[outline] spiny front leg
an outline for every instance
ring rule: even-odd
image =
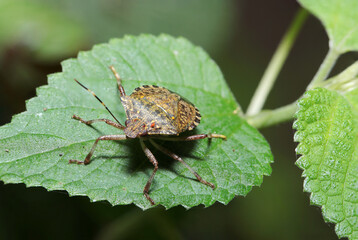
[[[87,125],[91,125],[92,123],[99,122],[105,122],[107,124],[122,130],[126,127],[122,125],[122,124],[114,122],[108,119],[99,119],[89,120],[85,120],[80,117],[76,115],[73,115],[72,118],[81,122],[82,123],[86,124]]]
[[[196,177],[198,181],[212,188],[213,189],[215,189],[215,185],[205,180],[195,171],[181,158],[179,156],[158,144],[152,140],[150,139],[151,144],[159,150],[175,160],[179,161],[181,163]]]
[[[155,205],[155,202],[151,199],[149,195],[149,191],[151,184],[158,169],[158,162],[155,157],[149,149],[147,148],[142,139],[140,139],[140,143],[143,150],[145,154],[153,165],[154,165],[154,167],[153,171],[144,188],[143,193],[144,195],[147,199],[153,205]]]
[[[103,140],[122,140],[126,139],[126,135],[105,135],[98,138],[97,138],[90,151],[86,157],[84,161],[74,160],[73,159],[69,160],[69,163],[73,163],[82,164],[86,165],[90,163],[90,160],[98,143],[98,141]]]

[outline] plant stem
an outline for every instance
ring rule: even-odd
[[[281,69],[291,49],[296,37],[308,15],[308,13],[305,9],[301,8],[296,15],[294,19],[289,28],[283,37],[267,68],[264,73],[249,105],[246,114],[248,116],[256,114],[260,112],[266,100],[268,95],[271,90],[279,72]]]
[[[298,108],[297,105],[297,101],[288,105],[272,110],[264,110],[257,114],[247,117],[248,123],[256,128],[262,128],[267,127],[283,122],[291,120]],[[314,87],[322,85],[322,83],[327,77],[334,65],[336,61],[341,54],[332,47],[328,52],[320,67],[309,85],[308,84],[307,90],[314,88]],[[355,74],[355,72],[352,73]]]
[[[310,83],[307,88],[307,90],[311,89],[315,87],[325,80],[329,74],[340,54],[335,48],[331,47],[328,52],[326,56],[319,69]]]
[[[268,127],[273,125],[291,120],[293,117],[298,108],[297,103],[298,102],[294,102],[290,104],[273,110],[264,110],[260,112],[260,113],[253,116],[248,117],[247,120],[249,124],[256,128],[263,128]]]

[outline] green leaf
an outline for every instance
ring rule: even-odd
[[[315,205],[322,206],[323,215],[326,221],[336,223],[336,232],[339,237],[348,237],[351,239],[358,239],[358,137],[357,133],[358,121],[358,91],[356,90],[350,92],[343,96],[337,92],[328,90],[323,88],[317,88],[307,92],[304,97],[299,102],[299,109],[296,115],[297,120],[294,124],[294,128],[298,130],[295,135],[295,141],[300,142],[295,152],[302,155],[297,161],[297,165],[304,170],[303,175],[305,177],[304,186],[304,190],[311,193],[311,202]]]
[[[76,50],[85,44],[85,33],[82,26],[65,14],[60,12],[56,9],[46,3],[39,4],[34,1],[24,0],[1,0],[0,5],[0,50],[5,47],[15,45],[23,45],[30,49],[35,57],[42,60],[49,60],[58,59],[65,56],[73,55]]]
[[[194,176],[181,164],[158,152],[152,151],[159,161],[159,168],[150,190],[150,195],[157,203],[169,208],[180,204],[188,208],[201,204],[209,207],[216,201],[226,204],[236,195],[246,195],[253,187],[261,184],[263,176],[271,173],[272,154],[267,143],[257,130],[250,126],[234,112],[238,106],[218,67],[201,48],[196,47],[183,38],[176,39],[166,35],[156,37],[149,35],[142,35],[138,37],[129,36],[122,39],[112,39],[109,44],[96,45],[91,51],[80,53],[77,59],[71,59],[63,62],[63,72],[48,76],[48,85],[37,89],[37,97],[27,101],[27,111],[14,117],[11,123],[0,128],[0,179],[7,183],[18,183],[23,182],[28,186],[42,186],[50,190],[64,189],[71,195],[86,195],[93,201],[106,200],[115,205],[133,203],[144,209],[149,208],[150,204],[143,195],[143,189],[153,169],[153,165],[145,157],[140,148],[138,139],[122,141],[100,141],[90,164],[85,166],[67,163],[69,159],[84,159],[97,137],[107,134],[123,134],[123,132],[103,123],[96,123],[91,127],[70,118],[74,113],[86,119],[112,118],[99,102],[90,94],[73,81],[74,77],[96,93],[124,125],[125,113],[121,104],[115,79],[108,66],[113,65],[121,76],[125,90],[129,95],[138,85],[151,84],[165,87],[180,94],[195,104],[201,112],[202,120],[195,133],[219,133],[227,136],[227,141],[216,139],[191,142],[159,142],[179,155],[205,179],[217,185],[215,190],[195,180]],[[154,149],[148,142],[148,148]]]
[[[326,30],[330,40],[330,47],[333,47],[337,51],[341,53],[349,51],[358,51],[358,1],[356,0],[299,0],[302,6],[307,9],[318,18],[321,20]]]

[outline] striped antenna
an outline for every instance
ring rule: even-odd
[[[121,124],[113,114],[108,108],[95,93],[89,89],[81,83],[76,79],[74,79],[78,84],[92,94],[105,108],[118,123]]]
[[[117,81],[118,88],[121,96],[125,96],[126,94],[124,89],[122,85],[120,76],[113,66],[109,66],[110,69],[113,73]]]

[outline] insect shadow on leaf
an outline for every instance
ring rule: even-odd
[[[130,144],[126,144],[128,152],[128,158],[131,159],[128,166],[128,172],[135,172],[142,171],[146,170],[149,166],[154,166],[148,162],[148,159],[144,153],[140,154],[142,150],[139,142],[130,140]],[[180,143],[180,147],[175,148],[176,142],[171,141],[171,142],[161,140],[155,142],[174,152],[180,152],[180,157],[187,157],[192,158],[198,160],[204,160],[191,154],[194,149],[197,143],[194,141]],[[149,143],[150,144],[145,144],[150,148],[152,152],[156,157],[158,159],[160,159],[160,168],[175,172],[173,165],[175,163],[172,158],[159,150]],[[193,177],[196,181],[197,180],[194,175]]]
[[[154,201],[149,195],[149,190],[159,166],[157,160],[152,152],[145,143],[150,142],[151,146],[173,159],[178,161],[182,164],[196,177],[198,181],[214,189],[215,185],[205,180],[195,171],[179,156],[160,144],[156,143],[154,139],[169,141],[190,141],[208,138],[220,138],[226,140],[226,136],[219,134],[199,134],[184,136],[179,134],[193,129],[200,123],[201,117],[198,109],[191,103],[177,94],[165,88],[152,85],[144,85],[135,89],[131,95],[126,95],[125,91],[122,85],[120,77],[112,65],[109,67],[116,78],[121,102],[126,114],[127,118],[123,126],[102,101],[97,97],[95,93],[75,79],[78,84],[89,92],[102,104],[115,120],[101,119],[85,120],[74,114],[72,118],[88,125],[98,122],[102,122],[124,131],[124,135],[104,135],[97,138],[86,158],[82,161],[70,159],[68,163],[74,163],[86,165],[90,163],[94,151],[99,141],[104,140],[122,140],[138,138],[142,150],[154,167],[153,171],[144,187],[143,194],[152,205],[156,205]]]

